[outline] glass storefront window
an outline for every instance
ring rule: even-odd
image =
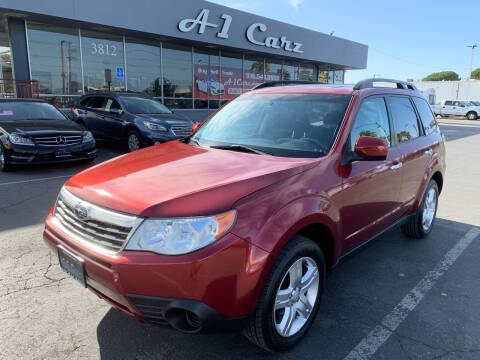
[[[194,88],[195,108],[210,108],[210,104],[214,104],[211,100],[209,103],[209,99],[213,100],[217,100],[226,93],[223,85],[220,81],[220,63],[218,50],[217,52],[210,52],[194,49]]]
[[[337,84],[343,84],[344,82],[344,70],[338,70],[334,72],[334,83]]]
[[[221,98],[230,100],[243,93],[243,63],[242,56],[233,54],[222,53],[221,60],[221,81],[220,81],[224,88],[224,94]]]
[[[192,49],[189,47],[182,47],[164,43],[162,51],[163,81],[163,92],[165,105],[174,108],[192,108],[193,104],[192,63]],[[168,99],[166,98],[183,98],[181,99]]]
[[[82,94],[81,68],[79,41],[78,34],[78,30],[71,28],[65,28],[44,24],[32,22],[27,22],[27,26],[30,57],[30,63],[32,79],[39,81],[39,92],[42,94]]]
[[[160,43],[155,44],[145,43],[136,39],[127,38],[125,44],[125,48],[127,68],[127,90],[132,91],[143,92],[155,97],[161,97],[161,71],[160,48]]]
[[[123,37],[104,33],[81,30],[82,40],[82,51],[84,71],[84,84],[86,92],[100,90],[104,90],[121,91],[125,90],[125,79]],[[123,74],[123,78],[119,74]]]
[[[265,81],[275,81],[282,80],[282,62],[268,59],[266,59],[265,66]]]
[[[300,80],[311,81],[315,81],[316,78],[315,69],[314,65],[307,65],[301,64],[299,67],[299,74],[298,79]]]
[[[282,80],[298,80],[298,66],[295,64],[286,62],[283,66],[283,75]]]
[[[247,91],[264,82],[264,57],[245,57],[244,64],[243,91]]]
[[[328,74],[328,82],[329,84],[333,84],[334,82],[334,71],[329,71]]]
[[[320,70],[318,72],[318,76],[317,81],[320,83],[328,83],[328,71]]]
[[[12,66],[12,57],[11,48],[10,48],[8,31],[6,21],[4,23],[0,24],[1,28],[0,29],[0,79],[6,80],[0,82],[0,97],[15,97],[13,83],[9,80],[13,79]]]

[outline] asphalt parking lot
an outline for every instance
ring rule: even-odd
[[[273,355],[256,348],[239,334],[187,335],[167,329],[141,324],[114,309],[61,272],[55,254],[51,253],[42,240],[43,221],[59,190],[68,177],[84,168],[86,164],[24,168],[0,175],[0,358],[57,359],[99,358],[106,359],[252,359],[480,359],[480,278],[479,274],[480,238],[480,122],[450,119],[439,119],[447,141],[447,176],[441,198],[435,227],[429,238],[419,241],[404,237],[398,229],[394,229],[339,265],[328,280],[319,314],[310,332],[302,343],[290,352]],[[101,142],[97,163],[121,154],[124,149],[114,144]]]

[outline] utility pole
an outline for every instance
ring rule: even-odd
[[[467,98],[464,100],[469,100],[470,84],[471,78],[471,74],[473,70],[473,66],[474,52],[475,48],[479,46],[477,44],[474,44],[466,46],[472,49],[471,56],[470,66],[469,71],[468,77],[467,94]]]

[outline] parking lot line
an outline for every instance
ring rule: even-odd
[[[363,360],[370,359],[387,340],[398,327],[409,315],[432,288],[440,277],[442,277],[449,268],[480,233],[480,229],[475,227],[469,230],[456,244],[456,245],[447,252],[443,259],[434,269],[427,273],[423,279],[407,294],[389,314],[384,317],[380,324],[375,327],[343,360]]]
[[[8,182],[4,183],[0,183],[0,186],[13,185],[25,183],[35,182],[42,181],[58,179],[63,178],[68,178],[74,175],[72,174],[68,175],[67,175],[52,177],[43,178],[26,180],[20,181]]]

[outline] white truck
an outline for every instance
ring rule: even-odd
[[[470,120],[476,120],[480,115],[480,107],[474,105],[468,101],[446,100],[439,104],[431,106],[433,111],[436,116],[446,117],[451,116],[463,116]]]

